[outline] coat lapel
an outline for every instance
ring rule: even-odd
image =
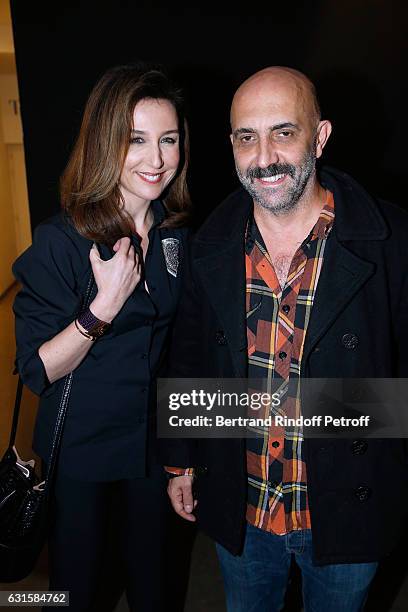
[[[363,260],[352,253],[339,242],[333,232],[327,243],[324,261],[318,285],[306,336],[302,364],[304,368],[310,353],[316,344],[337,318],[344,308],[372,275],[375,270],[374,264]]]
[[[247,220],[253,205],[250,197],[244,190],[240,189],[221,205],[213,223],[211,218],[198,233],[195,242],[193,253],[195,268],[209,300],[220,322],[220,327],[217,331],[223,333],[226,339],[226,349],[230,351],[236,377],[247,377],[247,354],[246,305],[245,251],[244,246]]]
[[[308,357],[316,344],[334,322],[349,302],[375,272],[375,265],[354,254],[343,244],[349,242],[356,244],[362,241],[383,240],[387,238],[389,230],[373,198],[348,175],[327,167],[320,172],[320,182],[333,192],[335,204],[335,220],[333,230],[328,240],[323,265],[305,341],[305,345],[302,360],[302,371],[304,372]]]
[[[247,347],[245,305],[245,255],[242,241],[234,241],[226,247],[211,248],[212,253],[196,261],[197,270],[207,295],[219,319],[227,339],[237,376],[247,376]],[[303,357],[303,365],[307,362],[308,356],[316,344],[337,318],[344,308],[372,275],[375,269],[374,264],[360,259],[337,241],[333,234],[327,244],[324,263],[307,332]]]
[[[225,336],[231,355],[237,377],[247,377],[247,349],[245,303],[246,284],[245,279],[245,257],[243,245],[243,235],[241,240],[235,241],[226,248],[222,249],[216,249],[214,254],[199,259],[196,263],[201,282],[220,322],[220,330]]]

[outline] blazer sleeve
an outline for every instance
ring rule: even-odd
[[[16,351],[16,367],[24,382],[34,393],[41,395],[48,389],[52,390],[53,386],[48,381],[43,363],[38,354],[39,347],[46,341],[52,338],[66,327],[75,317],[80,306],[80,293],[77,280],[78,270],[81,266],[80,254],[74,242],[64,230],[54,224],[42,224],[34,231],[33,243],[13,264],[13,274],[22,287],[16,297],[13,308],[15,315]]]

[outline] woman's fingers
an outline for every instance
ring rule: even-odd
[[[123,255],[127,255],[133,259],[137,260],[136,259],[138,256],[137,252],[134,246],[131,241],[127,236],[116,241],[112,248],[115,254],[119,253]]]
[[[120,245],[117,254],[127,255],[130,249],[133,248],[130,238],[126,237],[124,237],[120,239]]]
[[[98,248],[95,242],[93,245],[89,253],[89,257],[92,267],[93,267],[102,261],[100,257]]]
[[[98,290],[102,292],[104,296],[112,300],[116,303],[120,303],[127,299],[139,282],[142,274],[142,259],[128,237],[123,237],[117,241],[113,246],[114,254],[111,259],[104,260],[99,256],[99,252],[96,244],[93,245],[89,255]]]

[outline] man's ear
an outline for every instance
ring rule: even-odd
[[[332,131],[332,123],[328,120],[320,121],[317,129],[316,148],[316,157],[319,158],[322,154],[323,150]]]

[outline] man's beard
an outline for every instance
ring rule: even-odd
[[[293,210],[297,205],[315,168],[316,162],[316,143],[314,142],[312,147],[305,155],[299,166],[295,166],[291,164],[282,163],[271,164],[266,168],[254,167],[247,170],[245,174],[241,172],[236,164],[236,171],[239,179],[244,187],[252,197],[255,202],[270,212],[278,214],[284,214]],[[253,179],[271,177],[279,174],[285,174],[289,176],[291,180],[291,184],[283,189],[279,200],[273,193],[272,188],[263,187],[258,184],[253,182]]]

